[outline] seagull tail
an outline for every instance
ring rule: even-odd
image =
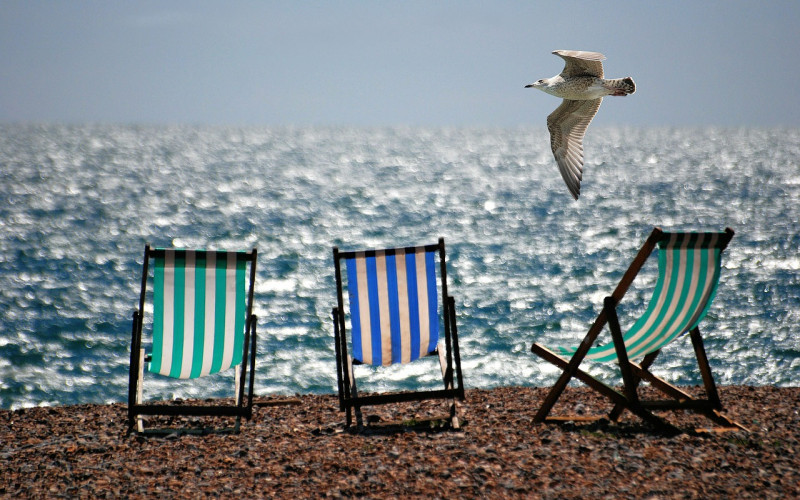
[[[624,78],[607,80],[603,83],[612,91],[614,96],[623,96],[635,93],[636,88],[635,83],[631,77],[626,77]]]

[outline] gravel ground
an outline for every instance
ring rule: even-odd
[[[723,386],[719,390],[727,415],[752,430],[714,434],[664,435],[626,414],[619,422],[534,424],[532,420],[546,389],[512,387],[469,391],[459,410],[464,424],[457,432],[438,418],[447,414],[442,402],[409,403],[364,409],[372,424],[359,432],[345,430],[335,395],[298,396],[300,405],[258,406],[252,420],[244,422],[240,434],[171,432],[158,436],[127,435],[125,404],[87,405],[0,411],[0,496],[10,498],[85,497],[173,497],[318,498],[322,497],[551,498],[800,498],[800,415],[800,388]],[[602,411],[609,406],[584,387],[568,387],[556,411]],[[203,426],[223,430],[232,420],[180,418],[149,423],[184,430]],[[683,429],[709,425],[707,420],[691,413],[676,412],[664,416]],[[273,403],[282,398],[259,398],[259,403]]]

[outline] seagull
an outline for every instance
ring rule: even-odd
[[[565,67],[561,73],[551,78],[541,79],[524,88],[535,88],[564,100],[547,118],[547,124],[551,139],[551,148],[562,176],[575,200],[579,197],[583,166],[583,148],[582,141],[588,126],[598,110],[604,96],[624,96],[635,93],[635,83],[631,77],[616,79],[604,79],[602,61],[606,58],[603,54],[596,52],[561,50],[551,52],[565,60]]]

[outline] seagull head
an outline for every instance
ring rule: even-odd
[[[542,88],[547,86],[547,84],[546,79],[541,79],[531,84],[525,86],[525,88],[537,88],[542,89]]]

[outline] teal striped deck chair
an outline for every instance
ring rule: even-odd
[[[683,432],[652,412],[667,410],[688,410],[703,414],[719,425],[714,431],[747,429],[721,414],[722,408],[698,326],[706,314],[716,294],[720,275],[722,253],[735,233],[729,228],[720,233],[667,233],[655,227],[611,296],[605,298],[602,311],[579,346],[548,348],[534,342],[532,352],[562,369],[561,375],[546,397],[535,418],[536,422],[590,420],[604,417],[616,422],[625,409],[663,430],[674,433]],[[705,389],[705,398],[698,398],[652,374],[649,369],[663,347],[688,333],[691,340]],[[607,416],[549,416],[550,412],[566,386],[573,377],[585,383],[611,400],[613,407]],[[652,296],[644,312],[623,335],[616,310],[623,297],[648,258],[655,253],[658,257],[658,274]],[[579,368],[584,360],[618,364],[623,382],[622,393]],[[668,399],[643,401],[638,394],[638,386],[644,380]],[[596,345],[597,339],[607,323],[612,341]]]
[[[253,312],[253,302],[257,252],[255,248],[247,252],[234,252],[154,248],[147,244],[145,249],[139,306],[133,316],[129,393],[129,430],[144,431],[143,416],[159,415],[206,416],[228,416],[236,418],[234,430],[238,431],[242,417],[250,418],[252,411],[256,342],[256,318]],[[229,371],[233,372],[231,383],[233,404],[178,404],[162,402],[142,402],[145,373],[165,379],[196,379]],[[145,323],[146,301],[152,300],[152,317]],[[249,368],[249,388],[245,396],[245,388]],[[147,293],[148,283],[152,283],[152,293]],[[202,387],[203,381],[196,381]]]
[[[358,428],[364,426],[360,407],[373,405],[433,399],[441,399],[450,401],[450,423],[452,428],[459,428],[455,399],[464,400],[464,392],[453,298],[448,295],[444,239],[440,238],[437,244],[402,248],[342,252],[334,246],[333,253],[337,291],[337,306],[332,309],[340,409],[346,412],[346,426],[351,426],[354,409]],[[367,365],[384,367],[418,361],[430,356],[438,356],[443,388],[389,393],[358,394],[354,365]]]

